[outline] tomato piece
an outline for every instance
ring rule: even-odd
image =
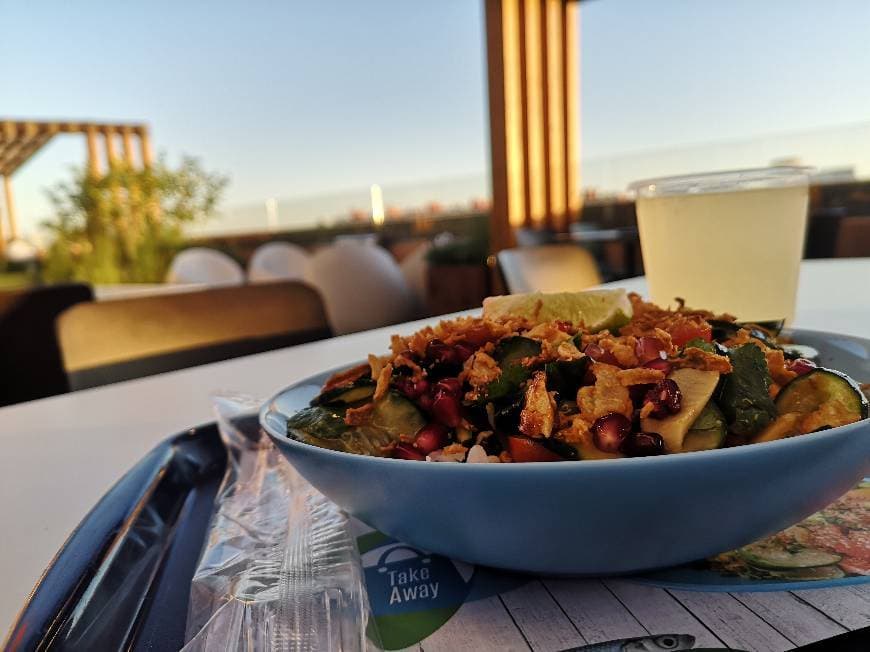
[[[698,338],[708,342],[712,342],[712,327],[706,323],[702,325],[690,323],[682,323],[676,325],[667,331],[671,336],[673,344],[677,346],[682,346],[694,339]]]
[[[514,462],[553,462],[564,461],[564,458],[555,453],[539,443],[530,438],[515,436],[508,436],[507,439],[508,450]]]

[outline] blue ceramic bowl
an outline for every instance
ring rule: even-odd
[[[735,448],[643,458],[552,463],[498,464],[427,463],[363,456],[327,450],[287,438],[286,417],[307,405],[331,372],[326,372],[294,385],[276,395],[261,411],[261,423],[285,456],[310,483],[352,515],[383,532],[419,548],[472,563],[531,573],[585,575],[628,573],[683,563],[739,547],[796,523],[835,500],[870,471],[870,420],[805,436]],[[820,364],[844,371],[860,382],[870,380],[870,340],[808,331],[793,331],[796,341],[820,350]]]

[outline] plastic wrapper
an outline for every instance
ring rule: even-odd
[[[288,463],[257,425],[256,412],[261,402],[247,397],[221,395],[213,397],[220,432],[228,451],[228,468],[216,500],[209,534],[192,581],[184,651],[243,650],[303,650],[318,651],[380,649],[369,612],[358,555],[345,514],[312,487]]]

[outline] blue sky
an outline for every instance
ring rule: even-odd
[[[184,152],[202,157],[207,167],[232,176],[224,205],[262,202],[266,197],[297,197],[355,188],[486,174],[488,155],[481,0],[281,2],[165,1],[126,3],[103,1],[56,2],[0,0],[0,114],[10,117],[139,120],[150,123],[156,146],[174,159]],[[870,63],[870,2],[859,0],[783,0],[715,2],[592,0],[581,7],[583,157],[596,160],[632,152],[870,121],[870,85],[865,82]],[[60,137],[15,176],[19,210],[26,225],[34,223],[48,211],[41,189],[65,177],[67,166],[84,161],[82,138]]]

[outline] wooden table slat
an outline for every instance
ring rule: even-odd
[[[870,627],[870,584],[835,588],[794,591],[794,595],[818,609],[843,626],[851,630]]]
[[[645,636],[649,634],[638,621],[612,593],[597,579],[582,580],[548,579],[543,583],[588,643],[597,643],[616,639]]]
[[[466,649],[479,650],[484,646],[494,650],[501,650],[505,652],[528,652],[530,648],[497,595],[489,598],[465,603],[459,609],[443,626],[421,642],[421,646],[424,652],[453,652]]]
[[[797,645],[804,645],[849,631],[815,608],[786,592],[744,592],[731,595]]]
[[[698,618],[729,647],[755,652],[779,652],[795,648],[794,644],[774,628],[728,593],[713,593],[690,591],[673,591],[669,591],[681,604]]]
[[[721,647],[725,644],[708,628],[664,589],[627,580],[612,579],[605,581],[606,586],[611,590],[642,625],[652,634],[690,634],[696,638],[695,647]]]
[[[532,648],[536,652],[553,652],[583,645],[587,643],[540,581],[534,580],[517,589],[501,594],[502,601]]]

